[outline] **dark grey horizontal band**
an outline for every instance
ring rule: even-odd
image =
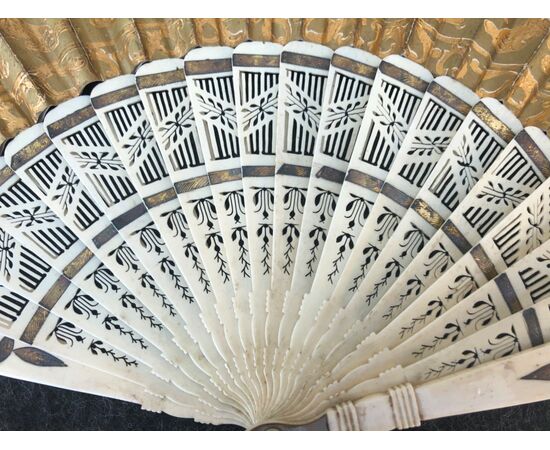
[[[116,103],[122,101],[135,97],[139,95],[136,85],[133,85],[110,92],[106,93],[102,95],[95,97],[91,97],[91,102],[94,108],[98,109],[106,107]]]
[[[118,230],[110,223],[106,228],[96,235],[92,240],[92,241],[96,248],[100,248],[108,242],[115,236],[118,234]]]
[[[147,213],[147,209],[144,203],[141,203],[136,206],[122,214],[112,220],[113,225],[119,230],[122,229],[142,216]]]
[[[144,200],[145,205],[150,209],[168,202],[172,200],[178,198],[175,189],[171,187],[163,191],[147,197]]]
[[[47,126],[48,134],[52,139],[83,123],[88,120],[96,116],[95,111],[91,105],[89,105],[68,115],[54,122]]]
[[[488,127],[503,140],[507,142],[511,141],[514,138],[515,134],[504,122],[494,115],[490,109],[486,105],[480,101],[472,108],[472,112]]]
[[[242,178],[249,177],[270,177],[274,176],[275,172],[275,166],[269,165],[264,166],[242,166]]]
[[[275,68],[279,67],[280,63],[280,55],[263,55],[241,54],[233,54],[233,66],[252,67],[260,67]]]
[[[137,76],[136,79],[136,83],[139,89],[144,89],[163,86],[176,83],[185,81],[185,74],[183,69],[175,69],[175,70],[164,72],[145,75]]]
[[[494,280],[511,313],[513,314],[522,310],[522,307],[518,297],[506,273],[502,273]]]
[[[211,185],[215,185],[233,181],[237,181],[242,179],[242,174],[240,166],[235,168],[228,169],[217,171],[209,172],[208,174],[209,180]]]
[[[525,322],[529,337],[532,347],[535,347],[544,344],[544,336],[536,312],[533,308],[529,308],[524,310],[522,314]]]
[[[34,158],[48,148],[53,145],[51,141],[48,136],[44,133],[36,139],[18,151],[12,156],[11,161],[11,168],[16,171]]]
[[[281,55],[281,62],[289,64],[307,67],[324,70],[328,70],[330,66],[330,59],[320,57],[311,55],[306,55],[298,53],[293,52],[283,51]]]
[[[407,209],[410,207],[414,200],[415,199],[399,189],[395,187],[389,183],[385,182],[382,187],[381,194],[388,198],[392,200],[401,206]]]
[[[276,171],[277,175],[285,175],[298,177],[305,178],[310,178],[311,168],[312,167],[290,164],[282,164],[280,168]]]
[[[322,166],[315,175],[316,178],[320,178],[337,184],[342,184],[345,178],[346,172],[338,170],[328,166]]]
[[[499,274],[496,268],[481,245],[477,244],[470,252],[472,257],[488,281],[493,279]]]
[[[472,245],[462,233],[458,228],[451,220],[447,220],[441,228],[443,232],[459,250],[463,254],[469,252],[472,247]]]
[[[63,275],[61,275],[50,288],[39,303],[42,307],[48,310],[52,310],[62,296],[69,287],[71,285],[71,281]]]
[[[177,193],[180,194],[188,192],[206,187],[210,185],[210,181],[209,180],[208,175],[204,175],[196,177],[190,179],[181,181],[174,183],[174,187]]]
[[[232,71],[232,62],[231,58],[226,58],[222,59],[203,60],[191,61],[185,61],[184,66],[185,73],[187,76],[192,75],[199,75],[219,73],[230,72]]]

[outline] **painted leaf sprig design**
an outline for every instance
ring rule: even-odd
[[[274,196],[274,188],[270,187],[253,187],[251,188],[254,192],[253,197],[252,197],[255,208],[254,212],[262,215],[263,220],[267,220],[273,212]]]
[[[285,250],[283,254],[284,258],[283,271],[285,274],[290,275],[290,269],[294,261],[293,258],[293,253],[295,249],[294,241],[299,239],[300,232],[298,226],[293,223],[285,223],[282,230],[282,234],[285,239]]]
[[[263,223],[265,224],[259,224],[257,231],[257,236],[261,238],[261,245],[260,250],[262,254],[261,263],[263,270],[263,275],[268,275],[271,271],[271,248],[270,243],[273,236],[273,228],[272,224]]]
[[[413,141],[410,147],[407,151],[407,155],[420,157],[425,156],[431,156],[435,152],[440,156],[449,144],[451,139],[447,136],[414,136]]]
[[[119,157],[115,153],[106,151],[96,152],[91,152],[84,151],[80,152],[72,152],[81,168],[87,168],[95,170],[99,169],[108,170],[116,172],[124,168],[123,164]]]
[[[364,278],[366,277],[367,271],[370,266],[378,257],[380,253],[380,249],[373,245],[369,244],[362,249],[362,254],[364,258],[362,263],[359,268],[359,273],[353,279],[352,285],[348,290],[351,292],[356,292]]]
[[[53,337],[57,340],[57,342],[63,345],[68,345],[71,347],[76,343],[82,343],[86,340],[82,335],[82,330],[81,330],[71,323],[63,320],[63,319],[59,317],[54,328],[47,336],[47,340]]]
[[[103,326],[109,331],[114,330],[118,330],[119,334],[129,338],[132,344],[138,344],[143,351],[148,348],[143,338],[139,337],[136,337],[136,333],[132,330],[127,329],[119,324],[119,320],[116,316],[108,315],[102,321]]]
[[[176,111],[172,119],[166,121],[166,123],[159,127],[159,130],[162,134],[162,140],[166,149],[170,148],[170,144],[175,144],[180,139],[184,137],[186,133],[194,124],[194,117],[190,105],[181,104],[180,110]]]
[[[421,344],[420,348],[412,352],[412,355],[416,358],[423,358],[428,353],[433,353],[441,344],[445,342],[452,343],[456,342],[464,333],[458,321],[453,321],[445,324],[443,334],[434,336],[431,344]]]
[[[154,315],[146,313],[145,308],[137,303],[136,299],[133,295],[128,293],[124,293],[119,299],[119,300],[124,308],[129,308],[138,313],[140,317],[140,320],[146,321],[152,329],[163,330],[164,327],[161,322],[158,321]]]
[[[466,186],[467,192],[479,181],[478,170],[473,161],[473,156],[468,143],[466,136],[462,136],[461,142],[457,149],[453,149],[453,154],[457,159],[457,163],[460,168],[459,171],[460,181],[463,186]]]
[[[448,286],[450,292],[444,299],[447,305],[455,304],[457,303],[471,294],[480,287],[479,286],[469,269],[465,268],[465,273],[459,275],[453,280],[453,284]]]
[[[153,141],[153,135],[151,127],[145,119],[142,123],[137,126],[135,131],[128,138],[128,142],[123,144],[123,148],[127,150],[130,161],[130,165],[134,165],[138,159],[142,156],[143,152],[147,150],[149,143]]]
[[[366,101],[353,101],[343,105],[337,105],[335,106],[331,105],[328,109],[328,115],[326,125],[326,129],[331,129],[346,125],[349,123],[357,123],[362,120],[366,106]]]
[[[335,258],[332,262],[332,271],[327,275],[327,279],[332,285],[335,277],[340,271],[340,265],[343,261],[346,253],[354,248],[354,237],[350,233],[344,232],[336,237],[336,241],[339,246]]]
[[[232,217],[233,221],[238,224],[241,223],[241,219],[245,218],[245,202],[244,198],[243,189],[233,191],[225,192],[221,193],[224,198],[224,207],[226,212],[228,216]]]
[[[308,235],[309,238],[312,239],[312,245],[309,249],[310,257],[306,262],[307,271],[305,276],[310,277],[314,276],[315,272],[315,268],[314,264],[318,259],[318,252],[320,245],[326,241],[327,236],[327,232],[326,228],[315,226],[310,231]]]
[[[376,233],[378,233],[377,238],[377,242],[382,242],[389,239],[393,234],[397,227],[400,221],[399,215],[389,209],[388,207],[384,206],[383,211],[376,219],[377,226],[375,229]]]
[[[287,102],[284,104],[289,108],[291,112],[300,117],[310,128],[317,129],[319,123],[321,111],[320,112],[320,107],[313,102],[310,104],[307,97],[299,89],[295,89],[288,85],[287,86]]]
[[[542,195],[537,200],[536,205],[529,205],[527,208],[528,220],[527,218],[528,226],[526,232],[527,237],[526,242],[529,252],[541,245],[544,240],[544,227],[543,222],[545,214],[544,213],[544,203]]]
[[[202,285],[204,293],[211,293],[211,283],[208,277],[205,269],[200,259],[199,254],[199,250],[194,242],[189,242],[183,246],[184,256],[192,261],[191,269],[197,273],[199,282]]]
[[[8,218],[17,228],[22,227],[30,227],[36,225],[47,223],[53,223],[56,219],[56,215],[51,209],[44,205],[42,206],[35,206],[28,209],[26,208],[22,209],[22,210],[4,214],[3,217]]]
[[[500,320],[499,316],[494,303],[490,295],[486,298],[488,299],[476,301],[467,312],[469,317],[464,321],[464,325],[467,326],[473,325],[476,331],[488,325],[494,321]]]
[[[288,216],[290,220],[294,220],[297,214],[303,214],[306,201],[306,194],[307,188],[303,188],[288,186],[283,186],[285,190],[285,193],[283,197],[284,209],[288,212]]]
[[[403,269],[403,265],[399,261],[394,258],[385,265],[386,272],[374,285],[372,291],[365,296],[365,301],[369,306],[372,301],[379,297],[381,287],[386,287],[391,279],[397,279],[400,275]]]
[[[325,223],[326,219],[332,218],[337,204],[338,194],[328,190],[317,187],[315,188],[318,192],[314,197],[314,204],[315,208],[313,212],[315,214],[318,216],[320,223]]]
[[[403,305],[407,303],[412,294],[416,296],[420,293],[422,288],[424,285],[418,277],[415,277],[407,281],[405,288],[405,292],[399,295],[398,301],[396,303],[389,306],[383,316],[384,319],[388,320],[392,318],[396,312],[402,309]]]
[[[56,202],[60,203],[65,216],[67,214],[69,206],[73,203],[75,192],[76,194],[76,188],[79,183],[79,180],[74,171],[70,170],[67,166],[64,168],[64,172],[61,176],[61,180],[54,189],[55,194],[53,195],[52,200]]]
[[[209,230],[213,229],[214,224],[217,219],[217,214],[215,206],[213,202],[213,196],[208,196],[203,198],[192,200],[191,203],[194,204],[193,209],[193,213],[196,219],[198,219],[200,225],[206,224],[206,225]]]
[[[269,92],[257,101],[251,103],[242,109],[244,115],[243,119],[244,131],[249,131],[250,128],[256,126],[267,118],[274,117],[277,105],[277,96],[274,92]]]
[[[516,206],[528,197],[528,193],[523,192],[521,189],[514,188],[511,186],[505,187],[499,182],[488,181],[488,186],[484,187],[481,193],[477,195],[478,198],[486,201],[495,203],[497,205],[503,204],[507,206]]]
[[[115,363],[123,363],[127,368],[132,366],[137,367],[139,362],[128,357],[127,355],[119,354],[113,349],[105,346],[103,342],[99,340],[92,340],[88,348],[88,349],[92,354],[97,356],[102,355],[110,357]]]
[[[85,277],[85,281],[86,280],[92,279],[94,284],[97,288],[102,290],[107,293],[111,290],[114,292],[118,292],[120,290],[119,281],[115,276],[111,270],[106,267],[102,262],[96,269]]]
[[[429,302],[428,302],[426,311],[418,316],[414,317],[407,326],[401,328],[400,333],[400,338],[403,339],[408,336],[411,336],[415,330],[417,326],[425,324],[428,319],[437,318],[445,311],[445,307],[443,302],[438,298]]]
[[[71,309],[75,314],[85,316],[88,321],[92,317],[98,318],[100,314],[98,310],[96,309],[99,305],[93,298],[78,289],[74,295],[64,307],[64,310]]]
[[[163,248],[165,244],[158,229],[155,227],[152,221],[145,226],[138,230],[132,232],[132,235],[139,235],[140,243],[148,252],[154,251],[157,255],[161,255],[164,251]]]
[[[180,292],[183,299],[190,303],[194,303],[194,299],[190,292],[189,288],[182,283],[182,275],[177,272],[177,267],[175,263],[171,258],[166,256],[159,261],[159,265],[162,273],[168,274],[170,278],[173,283],[174,288]]]
[[[413,257],[420,252],[429,238],[427,235],[414,224],[411,224],[411,228],[404,235],[404,241],[398,245],[404,250],[400,253],[400,257],[404,257],[408,255],[409,257]]]
[[[444,274],[451,265],[455,262],[448,251],[443,245],[444,244],[439,243],[437,248],[430,252],[428,256],[428,261],[424,265],[426,269],[423,274],[424,278],[425,277],[433,276],[438,277]]]
[[[402,143],[407,131],[407,124],[392,107],[392,103],[386,103],[383,95],[379,93],[377,108],[373,111],[373,115],[376,117],[378,122],[386,132],[392,143],[399,145]]]
[[[239,262],[241,265],[241,269],[240,271],[243,277],[250,278],[250,264],[248,256],[248,249],[246,245],[248,236],[246,226],[240,226],[238,227],[234,227],[231,233],[231,240],[237,243],[239,255]]]
[[[0,270],[4,278],[8,281],[11,279],[11,271],[14,265],[14,259],[15,241],[12,236],[6,233],[0,228]]]
[[[161,217],[165,218],[169,229],[174,232],[173,237],[180,237],[184,241],[188,236],[189,230],[189,226],[186,218],[181,209],[177,207],[177,209],[170,211],[165,212],[161,214]]]
[[[210,120],[218,121],[225,126],[226,126],[233,130],[236,130],[236,114],[234,109],[228,106],[224,106],[220,101],[198,94],[197,96],[201,109],[198,111],[201,115]]]
[[[223,242],[223,238],[220,232],[212,232],[205,235],[206,241],[206,246],[214,251],[214,260],[218,266],[218,273],[222,276],[224,284],[230,282],[230,278],[229,271],[227,266],[227,262],[224,257],[222,250]]]
[[[153,296],[161,301],[161,308],[168,310],[169,316],[176,317],[176,312],[174,306],[169,302],[167,297],[158,287],[154,282],[152,277],[149,273],[144,273],[140,275],[139,279],[142,287],[150,290]]]
[[[135,254],[125,243],[108,253],[109,256],[115,256],[115,261],[121,266],[125,267],[126,271],[130,271],[137,272],[139,268],[138,264],[138,260]]]
[[[512,325],[510,332],[501,332],[494,338],[488,340],[488,344],[482,348],[478,349],[477,348],[464,350],[461,357],[455,360],[449,362],[445,362],[436,368],[429,369],[425,375],[425,379],[435,378],[456,370],[460,368],[470,368],[487,360],[500,358],[508,356],[517,351],[521,351],[519,340],[515,329]]]
[[[354,194],[350,193],[352,200],[346,205],[345,212],[346,210],[345,218],[349,220],[347,225],[348,229],[353,229],[357,224],[362,227],[370,212],[370,208],[373,204],[373,202],[369,200]]]

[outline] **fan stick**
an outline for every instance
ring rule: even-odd
[[[220,356],[204,323],[200,318],[200,311],[193,295],[189,291],[185,278],[171,254],[169,248],[173,246],[175,254],[183,255],[175,249],[183,247],[180,236],[175,236],[169,222],[169,215],[174,212],[184,217],[178,200],[147,118],[135,84],[135,76],[127,75],[106,81],[95,87],[91,94],[92,105],[110,140],[125,168],[129,177],[147,210],[140,220],[146,219],[139,228],[140,242],[145,244],[156,253],[156,264],[150,270],[155,276],[170,299],[180,298],[173,306],[184,319],[192,339],[196,340],[199,347],[215,367],[224,367],[225,361]],[[239,338],[231,339],[231,334],[228,339],[230,346]],[[223,323],[228,324],[228,318],[222,317]],[[248,395],[243,388],[244,397]],[[194,344],[188,343],[184,348]],[[233,355],[238,353],[233,349]]]
[[[265,400],[271,396],[269,389],[273,384],[272,374],[265,370],[266,353],[265,326],[267,318],[267,292],[270,287],[272,271],[273,239],[273,213],[275,157],[275,139],[279,77],[279,62],[282,45],[262,42],[245,42],[236,47],[233,56],[233,78],[235,89],[235,100],[243,186],[250,255],[252,291],[249,297],[251,328],[251,341],[246,344],[255,350],[254,358],[258,378],[262,378],[262,395]]]
[[[215,208],[211,200],[212,195],[189,97],[187,83],[183,70],[184,62],[180,59],[168,59],[145,64],[140,67],[136,73],[136,83],[150,124],[181,207],[182,216],[193,238],[184,245],[183,255],[188,259],[186,266],[194,268],[195,277],[188,277],[204,314],[208,329],[212,332],[216,346],[227,361],[236,361],[233,352],[227,342],[232,337],[224,327],[223,315],[216,308],[216,304],[232,298],[234,294]]]
[[[189,95],[211,189],[213,204],[216,210],[219,228],[225,249],[234,290],[233,296],[225,298],[219,305],[223,310],[224,324],[231,322],[231,328],[229,332],[233,338],[232,348],[235,355],[243,361],[243,373],[254,374],[254,355],[250,350],[252,341],[251,318],[249,295],[252,288],[248,234],[246,226],[246,215],[237,127],[235,97],[232,72],[232,61],[233,49],[226,47],[195,48],[184,57],[184,70],[188,83]],[[255,403],[257,412],[262,409],[260,395],[261,389],[260,382],[255,375],[250,380],[255,389]]]

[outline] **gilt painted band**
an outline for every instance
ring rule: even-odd
[[[99,249],[108,242],[115,236],[118,234],[118,230],[110,223],[106,228],[96,235],[92,240],[93,244]]]
[[[63,274],[69,279],[74,278],[82,269],[94,256],[90,249],[85,248],[82,252],[73,259],[63,270]]]
[[[385,182],[382,187],[381,194],[388,198],[392,200],[404,208],[408,209],[415,199],[399,189],[395,187],[389,183]]]
[[[464,101],[459,97],[449,91],[435,81],[433,81],[428,87],[427,92],[435,97],[440,101],[454,110],[460,113],[465,116],[473,108],[468,103]]]
[[[242,179],[242,175],[241,168],[237,167],[238,168],[234,168],[216,171],[210,172],[208,174],[209,180],[211,185],[215,185],[233,181],[237,181]]]
[[[50,288],[44,296],[39,303],[42,307],[48,310],[52,310],[62,296],[69,287],[71,285],[71,281],[63,275],[61,275]]]
[[[506,273],[502,273],[494,280],[497,287],[499,291],[506,303],[509,309],[512,314],[518,312],[522,310],[522,306],[516,293],[511,282]]]
[[[540,148],[526,131],[522,130],[515,138],[515,139],[529,157],[545,178],[550,178],[550,162],[546,156],[541,150]]]
[[[379,67],[379,71],[385,75],[394,79],[418,91],[424,92],[428,89],[429,83],[416,76],[405,70],[386,61],[382,61]]]
[[[349,169],[346,176],[345,181],[347,181],[376,193],[380,193],[382,189],[384,182],[377,178],[355,169]]]
[[[147,213],[147,209],[145,204],[141,203],[136,206],[122,214],[112,220],[113,225],[119,230],[122,229],[142,216]]]
[[[472,112],[487,126],[504,141],[507,142],[511,141],[514,138],[515,134],[506,124],[493,114],[489,108],[482,102],[478,102],[472,109]]]
[[[11,178],[15,176],[15,173],[11,167],[7,166],[6,166],[1,169],[0,170],[0,186],[1,186],[11,179]]]
[[[110,92],[106,93],[96,97],[91,97],[91,103],[95,109],[99,109],[104,108],[116,103],[135,97],[139,95],[136,85],[133,85]]]
[[[430,206],[425,200],[417,198],[413,202],[410,209],[414,210],[422,219],[432,226],[437,229],[441,228],[445,221],[445,219]]]
[[[277,175],[285,175],[306,178],[310,178],[311,167],[291,164],[285,164],[280,165],[282,166],[276,171]]]
[[[47,130],[49,135],[52,139],[62,134],[92,118],[96,116],[95,111],[91,105],[89,105],[72,113],[54,122],[47,126]]]
[[[451,220],[447,220],[441,228],[443,232],[459,250],[462,254],[466,254],[472,248],[472,244],[468,240]]]
[[[11,167],[15,172],[53,144],[46,134],[42,134],[36,139],[21,149],[16,153],[12,156],[11,163]]]
[[[472,257],[481,271],[488,281],[493,279],[499,274],[496,268],[481,245],[477,244],[470,252]]]
[[[283,51],[281,55],[281,62],[283,63],[300,66],[323,70],[329,70],[331,60],[329,59],[311,55],[307,55],[288,51]]]
[[[233,54],[233,66],[244,67],[259,67],[274,68],[278,68],[280,64],[280,55],[262,55],[240,54]]]
[[[529,337],[532,347],[535,347],[544,344],[544,336],[536,312],[533,308],[529,308],[524,310],[522,314],[524,319]]]
[[[49,311],[43,308],[38,307],[33,316],[28,323],[24,330],[19,339],[27,344],[32,345],[37,335],[41,329],[46,320],[49,315]]]
[[[331,61],[331,65],[335,67],[357,75],[366,77],[372,79],[375,77],[378,68],[357,61],[338,54],[334,54]]]
[[[264,166],[242,166],[242,178],[251,177],[270,177],[274,176],[275,172],[275,166],[269,165]]]
[[[185,180],[174,183],[174,187],[177,193],[181,194],[199,189],[206,187],[210,185],[210,182],[207,174],[200,176]]]
[[[171,187],[163,191],[147,197],[144,200],[145,205],[150,209],[166,203],[177,198],[176,190],[172,187]]]
[[[231,72],[232,70],[232,60],[229,58],[222,59],[201,60],[193,61],[185,61],[184,66],[185,75],[189,76],[198,75],[214,74],[218,73]]]
[[[322,166],[315,175],[316,178],[319,178],[341,185],[345,179],[346,172],[338,170],[328,166]]]
[[[136,84],[139,89],[145,89],[163,86],[176,83],[185,81],[185,72],[181,69],[175,69],[177,70],[139,76],[136,77]]]

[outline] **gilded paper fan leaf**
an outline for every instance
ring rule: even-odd
[[[399,429],[417,427],[423,420],[550,399],[545,368],[550,362],[550,146],[547,104],[549,19],[231,19],[0,19],[0,131],[3,141],[0,169],[0,375],[137,403],[144,409],[212,424],[233,424],[249,429]]]

